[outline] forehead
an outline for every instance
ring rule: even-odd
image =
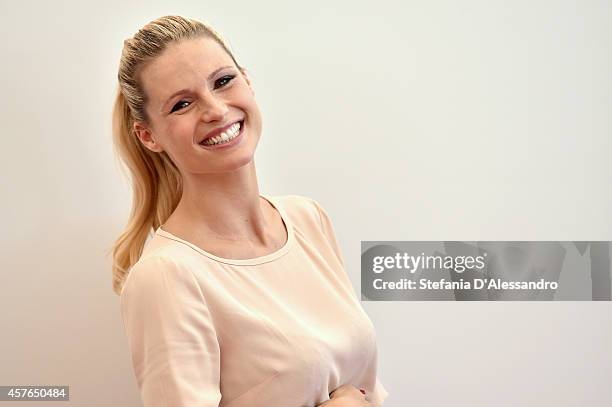
[[[187,39],[170,45],[157,57],[144,67],[141,73],[141,80],[150,102],[157,106],[176,90],[186,87],[194,86],[207,78],[209,74],[219,67],[226,65],[233,65],[232,59],[216,41],[210,38]]]

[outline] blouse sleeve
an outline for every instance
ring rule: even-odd
[[[343,258],[334,230],[331,220],[327,213],[324,209],[317,201],[313,200],[319,214],[323,233],[328,241],[341,265],[344,272],[340,273],[340,277],[345,285],[351,292],[359,307],[361,307],[360,302],[354,290],[351,282],[345,270],[345,266]],[[388,392],[377,377],[376,378],[373,391],[369,395],[369,400],[374,407],[378,407],[382,406],[384,401],[388,396]]]
[[[132,267],[121,294],[121,311],[130,350],[133,368],[140,391],[144,407],[218,407],[221,398],[220,385],[220,347],[208,307],[200,287],[191,271],[169,258],[154,256],[141,260]]]
[[[359,300],[348,275],[346,272],[344,260],[339,244],[337,240],[331,220],[326,211],[317,201],[313,200],[314,205],[317,209],[320,219],[322,232],[326,239],[341,267],[337,269],[342,271],[338,273],[339,277],[346,288],[349,289],[354,299],[359,303]]]
[[[370,401],[375,407],[379,407],[383,405],[385,401],[389,394],[378,378],[376,378],[375,387]]]
[[[322,230],[325,236],[332,248],[337,258],[341,264],[344,269],[344,261],[339,244],[338,243],[331,220],[327,213],[317,201],[313,200],[312,201],[317,209],[319,216]]]

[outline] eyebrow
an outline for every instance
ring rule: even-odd
[[[163,111],[168,102],[177,95],[181,93],[190,91],[190,89],[189,88],[185,88],[175,92],[167,98],[165,102],[161,104],[160,111]],[[229,65],[218,68],[210,74],[209,75],[207,79],[209,80],[214,76],[220,71],[224,69],[233,67],[232,65]]]

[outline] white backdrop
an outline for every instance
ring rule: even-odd
[[[257,99],[263,114],[263,132],[256,156],[261,192],[272,195],[301,194],[319,200],[332,218],[355,290],[359,291],[360,240],[612,240],[611,148],[612,68],[612,10],[609,1],[405,1],[213,2],[107,1],[13,2],[1,0],[0,124],[2,132],[2,275],[0,294],[2,321],[0,384],[70,385],[71,401],[55,406],[140,406],[119,311],[118,297],[111,290],[110,256],[105,255],[127,220],[132,196],[112,153],[110,120],[121,44],[145,23],[161,15],[177,14],[209,21],[228,39],[240,63],[251,70]],[[487,303],[435,302],[363,302],[376,328],[379,348],[379,377],[391,395],[384,406],[612,406],[612,311],[610,302]]]

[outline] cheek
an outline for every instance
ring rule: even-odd
[[[253,115],[259,116],[259,110],[254,96],[251,90],[246,83],[241,85],[232,96],[235,103],[240,106],[245,110],[247,110]]]
[[[167,133],[171,136],[182,137],[186,134],[194,131],[197,121],[194,113],[192,108],[190,111],[173,119],[168,125],[167,129]]]
[[[164,140],[165,148],[169,150],[174,151],[179,155],[186,153],[193,149],[194,141],[195,121],[182,116],[182,117],[176,119],[169,122],[164,130]]]
[[[245,109],[250,116],[251,118],[251,122],[259,124],[261,121],[261,113],[257,104],[254,98],[250,97],[248,97],[243,99],[243,105]]]

